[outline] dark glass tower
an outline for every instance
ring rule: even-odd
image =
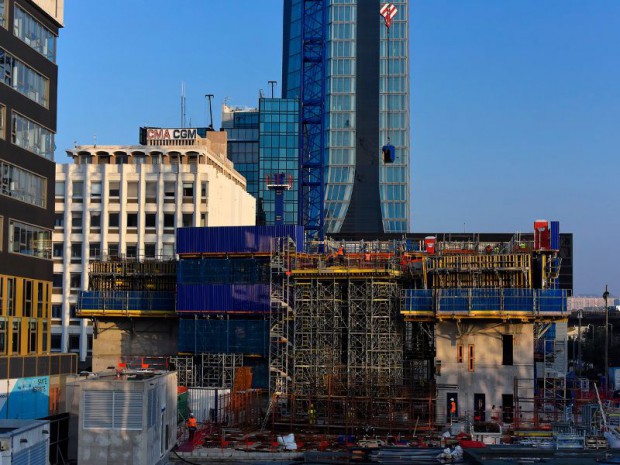
[[[382,3],[378,0],[325,0],[327,20],[324,33],[325,93],[324,103],[325,151],[326,169],[324,175],[325,193],[324,202],[326,233],[379,232],[407,232],[409,228],[409,171],[410,149],[409,138],[408,5],[406,1],[392,1],[398,10],[389,30],[389,48],[387,30],[379,13]],[[283,94],[284,98],[300,98],[303,60],[302,26],[305,0],[284,0]],[[392,164],[384,164],[381,158],[381,148],[389,140],[396,148],[396,161]]]

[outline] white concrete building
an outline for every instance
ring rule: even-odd
[[[174,256],[176,228],[182,226],[238,226],[255,224],[256,201],[246,190],[246,180],[235,169],[226,156],[226,132],[207,132],[204,138],[197,135],[196,130],[146,129],[146,145],[126,146],[78,146],[66,152],[74,159],[74,164],[59,164],[56,168],[55,227],[53,235],[54,274],[53,278],[51,351],[78,352],[83,363],[90,354],[92,346],[92,327],[87,319],[75,318],[78,291],[88,289],[88,265],[90,261],[114,257],[156,258]]]

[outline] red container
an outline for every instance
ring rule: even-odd
[[[434,254],[435,253],[436,241],[436,237],[434,236],[426,236],[424,240],[425,248],[426,252],[430,254]]]
[[[550,222],[546,220],[535,220],[534,225],[534,250],[551,250],[551,239]]]

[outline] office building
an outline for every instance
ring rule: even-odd
[[[282,173],[290,187],[283,192],[283,224],[297,224],[298,216],[299,122],[299,99],[264,98],[260,97],[258,108],[222,106],[222,129],[228,133],[228,157],[234,164],[235,169],[246,178],[249,193],[257,199],[257,215],[256,224],[265,225],[275,225],[276,200],[276,192],[268,187],[269,180]]]
[[[76,314],[78,291],[89,289],[88,264],[94,261],[175,259],[175,228],[182,226],[253,225],[255,218],[255,200],[246,191],[246,182],[226,157],[226,133],[210,131],[201,138],[196,129],[177,129],[145,128],[142,132],[144,145],[126,146],[79,146],[67,151],[75,164],[58,165],[56,172],[56,213],[53,237],[54,287],[52,306],[52,351],[79,353],[81,362],[86,362],[91,350],[92,327],[89,319],[79,319]]]
[[[3,382],[0,391],[0,417],[7,419],[33,419],[54,413],[55,402],[61,377],[75,370],[75,356],[50,357],[50,317],[52,285],[52,256],[51,238],[54,214],[53,186],[55,173],[54,154],[54,137],[57,121],[57,93],[58,69],[56,54],[59,31],[63,24],[63,0],[0,0],[0,69],[2,76],[0,99],[0,378]]]
[[[409,93],[408,30],[409,4],[404,0],[392,2],[398,11],[389,28],[389,45],[387,29],[379,13],[382,3],[378,0],[329,0],[325,2],[306,2],[302,0],[284,0],[283,97],[301,99],[303,108],[307,109],[317,105],[315,114],[300,112],[301,133],[309,136],[308,146],[302,146],[302,157],[319,146],[323,146],[323,157],[325,168],[321,174],[317,163],[308,162],[308,171],[316,168],[315,175],[324,177],[324,224],[326,233],[350,233],[407,232],[410,227],[409,197],[410,193]],[[389,142],[395,147],[395,161],[389,164],[382,161],[381,148]],[[310,177],[304,183],[308,189],[321,186]],[[322,80],[312,76],[317,70]]]

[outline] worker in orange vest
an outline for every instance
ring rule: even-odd
[[[186,425],[188,429],[189,438],[188,438],[190,442],[193,441],[194,435],[196,431],[197,427],[197,421],[192,412],[190,415],[186,423]]]
[[[456,415],[457,411],[457,407],[454,398],[450,398],[450,422],[452,423]]]
[[[337,253],[337,254],[339,262],[340,265],[344,265],[344,257],[345,253],[344,248],[342,245],[338,248]]]

